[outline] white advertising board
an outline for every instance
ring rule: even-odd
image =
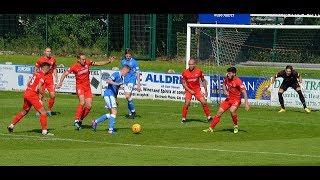
[[[320,109],[320,80],[318,79],[303,79],[303,83],[305,87],[306,88],[302,90],[303,95],[304,95],[307,107],[310,108],[316,109]],[[295,90],[290,87],[283,93],[284,103],[285,107],[298,107],[302,108],[303,107],[298,94]],[[271,106],[280,106],[280,104],[278,98],[278,91],[281,84],[283,80],[283,78],[276,78],[271,91]]]
[[[93,94],[101,94],[101,70],[97,69],[90,69],[90,74],[89,79],[90,77],[90,83],[91,89]],[[75,91],[76,86],[76,82],[75,75],[72,73],[71,73],[67,76],[66,76],[64,80],[61,88],[57,88],[56,91],[57,92],[72,93],[76,93],[76,89]],[[69,68],[67,67],[63,68],[57,68],[58,79],[60,80],[62,74]]]
[[[32,66],[20,65],[0,65],[0,90],[22,91],[24,91],[29,80],[32,76],[34,69],[34,67]]]
[[[136,85],[132,94],[134,98],[145,99],[152,99],[167,100],[184,101],[184,89],[181,82],[181,74],[167,74],[163,73],[145,72],[140,72],[140,78],[141,92],[137,92]],[[102,88],[101,95],[103,95],[104,90],[107,85],[106,80],[114,71],[110,70],[102,70]],[[118,97],[124,98],[124,91],[123,86],[121,86],[118,93]],[[210,82],[209,76],[204,78],[209,82]],[[207,87],[209,93],[209,83],[208,83]]]

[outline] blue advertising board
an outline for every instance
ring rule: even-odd
[[[270,84],[270,78],[264,77],[239,77],[242,81],[245,86],[247,91],[248,99],[263,100],[270,100],[271,95],[266,86]],[[224,80],[224,76],[220,77],[220,86],[219,88],[218,76],[210,76],[210,97],[219,97],[221,93],[221,97],[225,98],[226,97],[223,93],[222,89],[222,85]]]
[[[201,23],[208,23],[213,24],[211,23],[224,24],[250,24],[250,14],[199,14],[198,16],[200,24]]]

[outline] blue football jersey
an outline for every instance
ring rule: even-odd
[[[135,59],[131,58],[130,60],[122,59],[121,64],[122,68],[124,65],[128,65],[131,69],[127,75],[126,75],[124,79],[124,83],[134,83],[135,85],[136,81],[136,73],[139,72],[139,68],[138,63]]]
[[[120,87],[120,85],[108,84],[108,85],[104,92],[104,96],[112,96],[117,97],[118,91]],[[118,72],[115,72],[111,75],[110,76],[108,79],[112,80],[114,82],[119,83],[123,82],[124,78],[120,75],[120,71],[116,71]]]

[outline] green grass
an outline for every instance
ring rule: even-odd
[[[169,60],[158,60],[154,61],[139,61],[139,66],[142,71],[162,72],[166,72],[170,69],[174,69],[176,73],[181,73],[185,68],[185,62],[180,62]],[[267,67],[253,67],[237,66],[237,72],[238,76],[246,76],[267,77],[271,77],[283,68]],[[11,62],[15,64],[21,64],[34,65],[37,60],[40,56],[20,55],[0,55],[0,63]],[[297,69],[300,74],[301,74],[303,78],[320,78],[320,71],[318,70],[301,69]],[[76,58],[72,57],[56,57],[57,61],[57,65],[62,64],[65,66],[69,66],[76,62]],[[206,66],[203,64],[199,63],[198,66],[200,68],[204,71],[205,74],[217,74],[218,70],[217,66]],[[94,68],[103,68],[110,69],[115,66],[120,67],[120,57],[117,58],[119,59],[112,64],[101,66],[97,66]],[[219,72],[224,73],[229,66],[223,66],[219,68]],[[93,60],[98,61],[105,60],[100,58],[90,58]]]
[[[83,129],[78,132],[72,124],[78,100],[75,94],[57,94],[56,102],[53,111],[58,114],[48,118],[48,130],[56,135],[44,138],[41,134],[41,126],[33,108],[26,117],[21,120],[16,126],[13,133],[8,133],[6,128],[10,123],[17,112],[21,110],[24,95],[20,92],[0,91],[0,166],[7,166],[28,165],[33,166],[125,166],[267,166],[320,166],[320,133],[319,112],[314,111],[307,115],[302,108],[287,108],[287,112],[283,114],[278,113],[278,107],[266,107],[252,106],[248,112],[241,106],[238,111],[239,121],[239,134],[232,133],[233,126],[229,112],[224,113],[213,133],[201,132],[210,125],[205,122],[205,115],[199,104],[194,103],[190,106],[186,124],[180,124],[181,112],[183,102],[134,99],[138,117],[133,120],[128,120],[124,117],[127,112],[125,99],[119,99],[119,108],[115,126],[118,131],[118,135],[108,135],[105,130],[108,126],[108,120],[99,124],[96,133],[91,128],[91,119],[96,118],[105,113],[104,102],[101,96],[93,96],[93,108],[83,124]],[[141,134],[133,134],[130,127],[135,123],[139,123],[143,127]],[[216,112],[218,106],[209,104],[212,115]]]

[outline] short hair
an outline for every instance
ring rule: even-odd
[[[191,57],[189,61],[192,60],[196,63],[197,63],[197,62],[196,58],[192,57]]]
[[[227,70],[227,72],[231,72],[236,73],[237,69],[236,71],[236,67],[229,67]]]
[[[80,59],[80,56],[86,55],[84,53],[80,53],[78,54],[77,54],[76,58],[79,59]]]
[[[127,54],[131,54],[132,56],[133,50],[129,48],[127,49],[125,49],[125,56]]]
[[[125,69],[131,70],[130,66],[129,66],[125,64],[122,68],[127,68]]]
[[[39,66],[42,67],[46,66],[50,67],[50,64],[48,62],[44,62]]]
[[[290,69],[292,72],[293,68],[291,65],[288,65],[287,64],[286,69]]]

